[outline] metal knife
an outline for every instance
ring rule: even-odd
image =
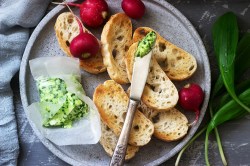
[[[144,50],[142,51],[143,57],[135,57],[135,60],[133,68],[132,80],[131,83],[130,98],[129,102],[126,116],[124,124],[119,138],[115,149],[110,163],[110,166],[120,166],[124,164],[125,157],[130,131],[136,110],[139,103],[141,99],[142,93],[144,89],[149,71],[149,69],[152,53],[152,49],[155,43],[156,37],[155,33],[154,32],[155,37],[153,42],[149,41],[150,50],[145,56],[145,54]],[[149,45],[145,45],[141,48],[144,48]],[[151,35],[150,32],[149,35]],[[148,36],[151,37],[153,36]]]
[[[146,82],[149,70],[149,67],[152,54],[151,50],[148,54],[141,58],[142,57],[136,57],[133,69],[133,72],[131,84],[130,97],[126,116],[124,124],[118,141],[111,160],[110,166],[118,166],[123,165],[126,152],[129,135],[136,110],[141,98],[142,93]]]

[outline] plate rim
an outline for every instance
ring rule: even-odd
[[[179,152],[194,135],[199,127],[204,117],[207,108],[210,95],[211,87],[211,73],[209,61],[207,53],[204,45],[198,33],[194,27],[191,23],[181,12],[168,2],[164,0],[146,0],[152,3],[156,3],[162,6],[172,12],[180,22],[184,24],[186,28],[195,40],[195,43],[199,49],[203,61],[204,67],[204,72],[206,73],[205,78],[207,81],[204,83],[206,86],[205,96],[201,110],[200,117],[196,125],[190,129],[188,133],[183,140],[174,147],[170,152],[147,164],[145,164],[149,166],[154,165],[158,165],[166,161],[172,157]],[[32,124],[28,115],[26,112],[26,108],[28,105],[28,101],[26,93],[26,71],[28,63],[28,59],[30,55],[30,52],[34,43],[40,32],[52,18],[60,12],[65,9],[65,6],[58,5],[45,16],[36,27],[31,35],[24,51],[20,67],[19,80],[20,93],[22,105],[27,118],[32,129],[47,149],[48,149],[55,155],[62,160],[72,165],[89,165],[88,161],[83,163],[72,158],[59,149],[51,142],[42,135],[36,127]]]

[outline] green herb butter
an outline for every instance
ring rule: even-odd
[[[87,104],[85,103],[74,94],[67,91],[67,87],[65,81],[59,78],[47,78],[43,77],[37,80],[37,82],[38,90],[39,88],[40,101],[43,102],[55,104],[62,105],[58,110],[54,111],[53,112],[51,108],[47,107],[46,107],[42,113],[43,119],[43,126],[48,127],[61,126],[65,128],[70,128],[72,125],[73,121],[77,120],[81,118],[88,113],[89,108]]]
[[[42,78],[38,79],[37,83],[40,97],[40,101],[43,102],[50,102],[54,104],[57,104],[60,99],[61,98],[67,93],[66,86],[65,82],[61,79],[57,78],[50,78],[40,77]]]
[[[146,55],[151,51],[154,46],[156,40],[156,36],[157,37],[155,32],[153,31],[152,31],[148,33],[139,43],[137,47],[137,49],[135,55],[137,57],[142,57]]]

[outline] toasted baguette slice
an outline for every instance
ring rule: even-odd
[[[69,12],[65,12],[61,14],[60,14],[57,19],[55,24],[54,27],[59,45],[66,55],[67,54],[69,56],[73,56],[72,55],[69,48],[70,44],[74,37],[78,35],[80,31],[79,26],[75,17]],[[97,54],[96,56],[88,58],[84,60],[80,60],[80,65],[82,69],[88,72],[93,74],[97,74],[106,71],[106,67],[105,67],[103,62],[103,58],[101,54],[101,49],[100,49]],[[89,33],[91,33],[86,29],[84,28],[83,30]]]
[[[129,81],[127,77],[126,68],[124,60],[124,58],[128,49],[132,42],[132,25],[131,21],[128,17],[128,16],[123,13],[117,13],[119,14],[112,15],[108,22],[106,23],[104,27],[101,35],[102,49],[102,54],[104,58],[104,64],[106,65],[108,73],[111,79],[115,81],[120,84],[124,84],[129,83]]]
[[[172,80],[178,80],[178,81],[187,79],[187,78],[191,77],[196,70],[197,68],[197,64],[196,60],[193,55],[192,55],[180,48],[166,40],[157,33],[157,38],[154,50],[153,49],[153,54],[155,57],[158,63],[161,64],[162,69],[166,72],[167,76]],[[153,30],[153,29],[146,27],[140,27],[135,30],[135,31],[133,35],[133,42],[136,42],[140,40],[149,32]]]
[[[93,100],[99,112],[104,123],[114,132],[116,136],[119,136],[123,126],[126,115],[129,99],[127,95],[119,84],[112,80],[104,81],[104,84],[99,85],[95,90],[93,97]],[[136,146],[142,146],[148,143],[151,139],[151,137],[154,131],[154,127],[151,121],[144,116],[140,111],[136,111],[129,138],[129,144]]]
[[[167,76],[166,74],[161,68],[153,56],[152,55],[148,77],[146,83],[141,99],[149,108],[155,109],[159,111],[164,111],[168,110],[172,108],[177,104],[179,96],[178,97],[178,92],[175,86]],[[134,61],[134,55],[136,51],[138,43],[137,41],[136,43],[132,44],[129,49],[126,55],[126,61],[125,59],[127,70],[129,80],[133,79],[132,78],[133,67]]]
[[[169,142],[178,140],[184,137],[187,133],[189,127],[188,126],[188,121],[185,115],[175,108],[171,108],[170,110],[162,112],[159,112],[155,110],[149,108],[144,104],[141,102],[138,108],[145,116],[153,122],[154,126],[154,134],[153,134],[156,138]]]
[[[112,155],[116,146],[116,144],[118,140],[117,136],[116,136],[110,128],[102,122],[101,123],[101,130],[102,134],[100,139],[100,143],[106,152],[109,156],[113,156]],[[128,160],[134,157],[136,153],[139,149],[139,147],[137,146],[128,145],[125,157],[125,160]]]

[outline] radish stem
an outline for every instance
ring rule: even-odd
[[[51,2],[52,4],[59,5],[63,5],[64,3],[55,2]]]
[[[72,3],[70,2],[65,3],[70,6],[72,6],[80,8],[82,6],[79,4]]]
[[[82,5],[78,4],[77,4],[69,2],[61,2],[63,3],[55,2],[51,2],[52,4],[61,5],[67,5],[76,7],[80,7]]]
[[[71,9],[68,4],[69,3],[65,3],[64,1],[64,3],[71,13],[76,19],[78,23],[80,30],[79,29],[81,35],[84,31],[83,32],[83,27],[84,27],[79,17],[76,16]]]
[[[187,125],[189,126],[194,126],[197,122],[199,118],[200,112],[200,111],[197,107],[195,110],[194,108],[195,116],[195,120],[191,123]]]

